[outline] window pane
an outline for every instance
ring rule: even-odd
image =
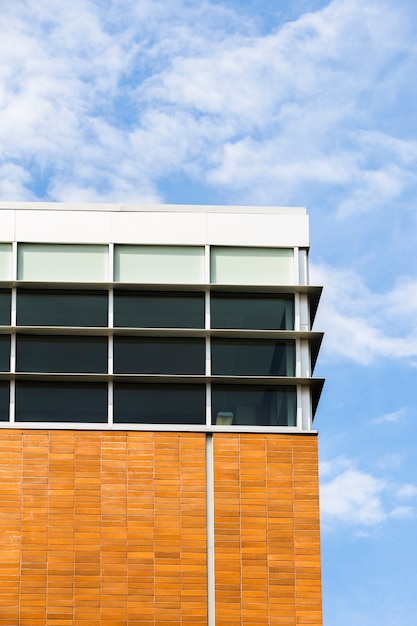
[[[263,294],[249,294],[237,293],[237,294],[214,292],[211,296],[211,328],[223,328],[273,330],[292,330],[294,326],[294,301],[293,296],[286,296]]]
[[[9,418],[9,381],[0,381],[0,421],[7,421]]]
[[[192,339],[180,338],[155,338],[133,337],[122,337],[114,336],[114,373],[182,374],[205,374],[205,343],[203,338]]]
[[[16,371],[23,372],[68,373],[107,373],[107,337],[70,336],[61,337],[55,336],[42,336],[18,335],[16,350]]]
[[[4,372],[9,371],[10,367],[10,335],[0,335],[0,371]]]
[[[295,341],[251,340],[227,340],[212,338],[212,375],[271,376],[295,376]]]
[[[11,292],[8,290],[0,290],[0,325],[10,325],[11,305]]]
[[[212,424],[217,425],[231,425],[282,426],[296,426],[296,387],[282,387],[250,386],[244,387],[240,386],[212,385]]]
[[[63,422],[84,422],[99,423],[107,421],[107,383],[84,383],[28,382],[16,381],[16,421]]]
[[[108,316],[108,291],[45,290],[29,290],[23,289],[17,291],[17,325],[44,326],[95,326],[102,327],[107,326]]]
[[[9,243],[0,243],[0,280],[12,280],[12,245]]]
[[[115,249],[115,273],[114,280],[120,282],[149,283],[170,283],[191,284],[204,282],[204,248],[191,246],[157,246],[147,245],[143,246],[127,245],[117,245]]]
[[[114,423],[179,424],[205,424],[205,389],[203,385],[178,385],[170,384],[136,385],[118,383],[114,384]]]
[[[281,285],[294,284],[294,272],[293,249],[225,247],[212,247],[211,252],[211,282],[225,284]]]
[[[166,292],[162,293],[152,292],[118,291],[114,291],[114,325],[121,327],[180,328],[204,328],[204,293],[196,293]]]
[[[108,245],[56,244],[25,244],[18,244],[18,279],[30,281],[85,282],[108,281]]]

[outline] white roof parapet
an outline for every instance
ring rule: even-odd
[[[0,202],[0,242],[14,241],[48,243],[112,243],[170,245],[205,245],[265,247],[309,247],[309,219],[305,208],[238,206],[126,204]]]

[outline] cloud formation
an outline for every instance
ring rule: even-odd
[[[320,490],[321,512],[324,528],[333,528],[335,524],[341,524],[362,527],[367,527],[377,525],[392,519],[411,517],[415,515],[415,507],[408,504],[404,504],[404,500],[409,500],[417,497],[417,488],[413,485],[407,483],[401,484],[393,483],[386,479],[374,476],[368,472],[357,469],[353,461],[342,458],[320,463],[321,486]]]
[[[416,363],[417,351],[417,280],[410,277],[398,279],[392,290],[384,293],[372,292],[366,285],[361,277],[351,270],[338,269],[325,264],[311,266],[312,283],[325,285],[323,296],[315,327],[325,329],[326,333],[322,355],[331,358],[344,358],[366,366],[373,363],[377,357],[389,360],[406,359],[412,364]]]
[[[218,3],[201,3],[127,0],[103,3],[77,0],[56,10],[52,0],[36,4],[18,0],[4,7],[0,41],[0,136],[6,180],[0,188],[1,199],[156,201],[165,199],[159,183],[163,177],[179,178],[216,189],[219,194],[238,203],[301,204],[325,186],[332,194],[335,208],[341,216],[359,213],[400,198],[404,190],[415,187],[416,143],[403,134],[400,127],[375,130],[373,118],[395,105],[395,91],[411,87],[403,85],[403,69],[415,59],[406,12],[384,1],[334,0],[315,12],[306,13],[291,21],[272,22],[269,31],[258,31],[246,16]]]

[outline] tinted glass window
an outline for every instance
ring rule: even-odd
[[[107,421],[107,383],[84,383],[28,382],[16,381],[16,421],[67,422],[88,422],[99,423]]]
[[[107,337],[71,336],[52,336],[18,335],[16,349],[16,371],[23,372],[70,373],[107,373]]]
[[[135,385],[120,383],[116,383],[114,387],[114,423],[183,424],[205,424],[205,389],[203,385],[177,385],[171,384]]]
[[[288,297],[271,294],[251,294],[214,292],[211,296],[211,328],[223,328],[273,330],[290,330],[294,328],[294,304],[292,296]]]
[[[160,293],[150,292],[114,291],[114,325],[121,327],[137,327],[176,328],[204,328],[204,293]]]
[[[0,381],[0,421],[7,421],[9,418],[9,381]]]
[[[108,295],[106,291],[45,290],[22,290],[17,292],[17,324],[23,326],[27,325],[34,326],[100,326],[107,326],[108,316]]]
[[[11,298],[11,292],[7,290],[0,290],[0,325],[10,325]]]
[[[213,338],[211,346],[212,354],[212,375],[269,376],[295,376],[295,345],[293,341],[249,340],[238,339],[234,340],[227,340]]]
[[[0,335],[0,371],[4,372],[9,371],[10,365],[10,336],[6,335]]]
[[[216,425],[231,425],[282,426],[296,426],[296,394],[295,387],[240,386],[212,385],[212,423]]]
[[[204,374],[205,368],[205,343],[203,338],[194,339],[176,338],[116,337],[114,339],[114,373],[195,374]]]

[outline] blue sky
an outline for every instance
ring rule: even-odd
[[[320,434],[324,605],[326,626],[394,626],[417,623],[416,574],[417,475],[416,411],[417,337],[417,80],[417,5],[414,0],[293,0],[74,0],[70,2],[16,0],[2,3],[0,14],[0,200],[151,202],[307,206],[311,219],[311,281],[326,287],[316,326],[327,334],[316,373],[328,378],[316,421]]]

